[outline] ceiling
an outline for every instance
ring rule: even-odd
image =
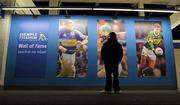
[[[13,1],[15,5],[15,6],[20,7],[50,7],[48,6],[55,7],[79,7],[99,7],[118,8],[138,8],[138,4],[143,2],[145,10],[146,9],[171,9],[173,10],[178,8],[176,7],[180,7],[180,0],[0,0],[0,2],[6,5],[7,6],[12,6]],[[104,11],[91,11],[93,10],[85,11],[76,11],[72,10],[64,11],[66,10],[63,10],[59,11],[55,11],[56,15],[100,15],[119,16],[138,16],[138,12],[126,12]],[[27,15],[31,14],[36,15],[49,15],[50,13],[50,11],[46,10],[39,10],[35,11],[17,11],[14,13],[18,14],[22,14]],[[172,13],[145,13],[145,17],[154,17],[152,16],[161,17],[168,17],[172,15]],[[175,39],[179,39],[180,41],[180,25],[177,25],[173,30],[172,28],[173,38]],[[180,21],[180,16],[179,19]]]
[[[143,2],[144,4],[144,8],[147,9],[170,9],[174,10],[179,4],[180,6],[180,0],[54,0],[60,2],[60,7],[100,7],[117,8],[130,8],[135,9],[133,8],[138,8],[138,2]],[[57,14],[60,15],[65,15],[69,14],[70,15],[102,15],[119,16],[138,16],[138,12],[126,12],[104,11],[76,11],[72,10],[64,11],[66,10],[62,10]],[[38,7],[48,7],[49,5],[49,0],[33,0],[34,4]],[[149,17],[152,16],[158,16],[160,17],[165,16],[163,17],[168,17],[173,14],[171,13],[145,13],[145,16]],[[48,11],[46,10],[44,10],[39,12],[43,15],[48,15]]]
[[[180,0],[58,0],[61,2],[78,2],[93,3],[129,3],[133,4],[134,3],[138,3],[139,1],[143,1],[144,4],[159,4],[163,5],[161,4],[170,5],[180,5]],[[50,1],[48,0],[32,0],[35,1]]]

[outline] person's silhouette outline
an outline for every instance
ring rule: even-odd
[[[119,83],[118,66],[119,64],[122,59],[123,55],[123,51],[122,46],[118,41],[116,37],[116,33],[114,32],[110,32],[109,34],[109,38],[103,45],[101,51],[101,55],[102,59],[104,62],[105,69],[106,73],[106,77],[105,92],[111,92],[112,90],[112,84],[113,86],[113,89],[115,93],[120,91]],[[113,75],[113,84],[112,83],[112,73]]]

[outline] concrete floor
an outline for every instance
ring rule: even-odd
[[[130,90],[132,91],[127,91],[125,90],[118,94],[103,94],[98,91],[100,90],[80,90],[63,90],[65,91],[59,90],[0,90],[0,105],[50,105],[180,105],[180,92],[176,91],[165,91],[167,90],[159,91],[136,91]]]

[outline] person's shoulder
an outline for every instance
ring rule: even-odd
[[[122,44],[118,41],[117,39],[117,43],[120,44]]]
[[[79,30],[75,29],[72,31],[76,34],[82,34]]]
[[[106,45],[110,42],[106,41],[102,44],[105,45]]]
[[[151,31],[147,34],[149,35],[153,35],[154,33],[154,31]]]
[[[107,47],[109,44],[108,40],[107,42],[106,40],[103,44],[104,47]]]
[[[118,46],[121,47],[122,47],[122,44],[118,42]]]
[[[64,28],[60,28],[59,31],[60,33],[64,33],[65,31],[65,29]]]

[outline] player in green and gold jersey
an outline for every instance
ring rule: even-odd
[[[154,26],[154,27],[153,31],[151,31],[149,32],[147,37],[146,39],[146,43],[144,45],[142,50],[140,63],[139,68],[138,76],[142,76],[144,75],[148,76],[152,76],[154,75],[153,70],[155,66],[156,62],[156,54],[154,52],[157,47],[159,47],[162,41],[163,37],[163,33],[161,31],[161,25],[159,23],[155,23]],[[146,63],[147,59],[149,59],[148,62],[148,67],[144,68],[144,67]]]

